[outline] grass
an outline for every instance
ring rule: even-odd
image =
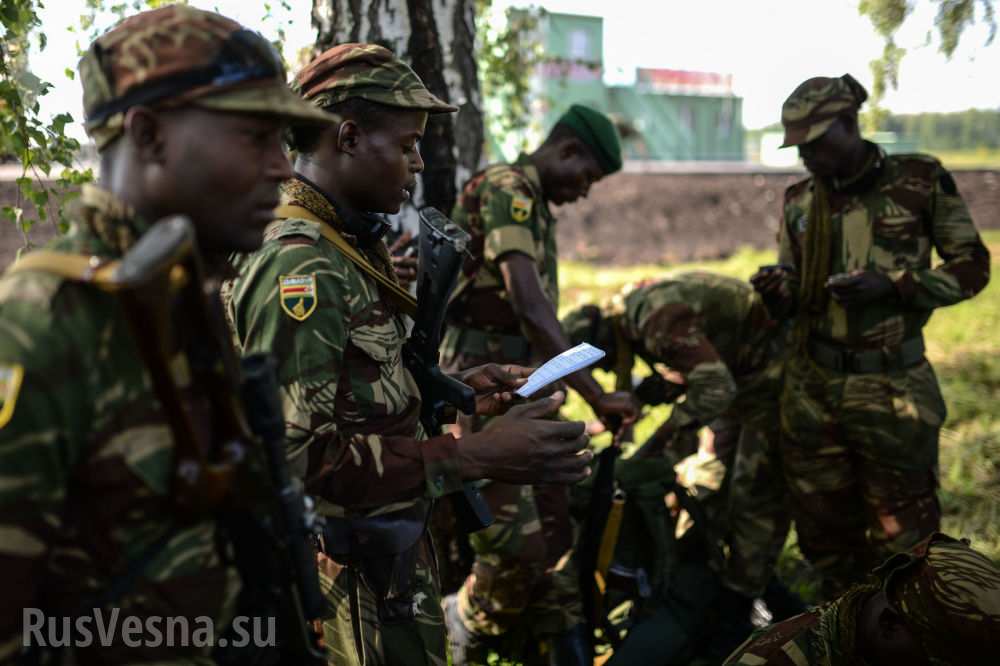
[[[996,407],[1000,402],[1000,280],[995,280],[974,299],[935,313],[925,331],[929,357],[935,366],[949,412],[941,437],[941,497],[944,513],[943,529],[951,535],[970,537],[974,546],[1000,562],[1000,411]],[[746,279],[761,265],[775,262],[774,253],[747,249],[725,260],[669,266],[651,265],[611,268],[567,261],[560,265],[562,312],[588,302],[600,302],[628,283],[645,277],[655,277],[682,270],[708,270]],[[669,412],[665,406],[649,413],[637,427],[635,440],[641,443]],[[566,408],[567,417],[593,419],[589,409],[578,396],[572,394]],[[792,535],[782,563],[782,572],[802,571]],[[1000,231],[988,231],[983,234],[994,258],[993,270],[1000,268]],[[606,387],[611,385],[611,376],[597,373]],[[606,435],[594,440],[596,445],[606,442]],[[801,592],[809,594],[810,590],[797,584]]]
[[[977,149],[958,151],[931,151],[948,169],[993,169],[1000,168],[1000,149],[978,148]]]

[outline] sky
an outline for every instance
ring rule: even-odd
[[[605,75],[612,79],[626,79],[636,66],[720,72],[734,75],[734,92],[744,98],[743,119],[747,128],[763,127],[779,120],[781,103],[799,82],[816,75],[836,76],[848,72],[869,88],[872,78],[868,63],[880,54],[883,44],[867,19],[857,14],[857,0],[613,0],[543,0],[540,4],[549,11],[603,16]],[[1000,40],[986,47],[986,28],[979,25],[967,34],[950,62],[938,52],[936,38],[927,43],[935,9],[932,0],[915,0],[916,8],[897,37],[897,43],[908,51],[901,68],[898,90],[888,92],[884,105],[895,113],[941,112],[1000,107],[1000,87],[996,83],[996,72],[1000,71]],[[53,90],[40,100],[45,115],[69,111],[77,121],[82,117],[80,83],[68,79],[63,70],[76,67],[78,35],[67,32],[83,11],[84,0],[47,0],[42,16],[49,47],[30,56],[31,71],[55,85]],[[264,21],[264,4],[245,0],[193,1],[193,5],[219,11],[273,38],[280,22],[286,29],[286,58],[313,40],[309,0],[291,0],[292,12],[276,9],[276,16]],[[501,6],[525,6],[524,0],[494,0]],[[84,137],[79,123],[71,131],[78,138]]]

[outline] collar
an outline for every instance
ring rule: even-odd
[[[867,662],[857,653],[858,624],[866,601],[878,588],[877,584],[866,583],[857,585],[849,590],[836,600],[828,604],[821,615],[819,623],[820,633],[826,643],[827,653],[833,664],[842,664],[846,666],[868,666]]]
[[[551,217],[551,212],[548,206],[548,201],[545,196],[539,172],[537,168],[531,161],[527,154],[521,153],[518,157],[514,164],[524,175],[538,199],[544,203],[543,209],[548,216]]]
[[[303,175],[296,173],[294,178],[281,184],[281,195],[282,203],[302,206],[348,238],[352,243],[363,248],[369,248],[377,245],[388,231],[390,226],[383,216],[372,213],[359,212],[336,202],[322,191],[317,185]]]
[[[147,231],[150,225],[141,219],[132,207],[122,201],[109,191],[93,184],[83,184],[81,192],[80,205],[82,224],[82,232],[93,237],[95,245],[91,253],[99,255],[121,256]]]
[[[388,229],[388,223],[378,215],[353,213],[348,208],[339,206],[308,179],[296,173],[296,177],[283,182],[280,187],[282,205],[297,205],[307,209],[339,233],[346,241],[360,250],[372,264],[392,281],[397,281],[387,247],[381,238]]]
[[[838,192],[853,193],[867,190],[881,174],[886,158],[886,153],[882,147],[872,142],[865,140],[865,144],[868,152],[865,164],[857,174],[844,179],[834,178],[830,179],[829,184],[832,190]]]

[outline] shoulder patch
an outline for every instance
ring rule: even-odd
[[[304,237],[315,244],[321,236],[319,226],[317,223],[307,220],[294,218],[274,220],[265,230],[265,240],[274,240],[294,236]]]
[[[306,275],[280,275],[278,279],[279,287],[279,300],[282,310],[289,316],[298,321],[304,321],[314,312],[317,302],[315,273]]]
[[[513,220],[517,222],[523,222],[529,219],[532,210],[533,202],[531,198],[524,196],[516,195],[511,198],[511,208],[510,213]]]
[[[0,430],[9,422],[13,415],[17,399],[23,380],[24,371],[23,366],[13,363],[0,363]]]

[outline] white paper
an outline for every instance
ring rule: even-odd
[[[546,386],[570,374],[593,364],[605,356],[604,351],[587,343],[582,343],[565,351],[549,360],[530,375],[525,384],[515,391],[519,396],[527,398]]]

